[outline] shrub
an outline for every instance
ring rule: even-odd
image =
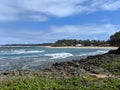
[[[116,46],[120,47],[120,31],[118,32],[117,32],[113,35],[111,35],[110,40],[111,41],[109,41],[111,46]]]

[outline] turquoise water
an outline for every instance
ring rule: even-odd
[[[108,50],[92,49],[87,49],[71,48],[53,48],[37,47],[0,47],[0,71],[10,70],[17,69],[23,69],[38,70],[50,67],[53,63],[58,62],[69,61],[74,60],[78,60],[87,56],[91,55],[102,54],[108,52]]]

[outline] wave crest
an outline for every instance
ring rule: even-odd
[[[12,51],[2,51],[1,54],[21,54],[34,53],[42,53],[46,51],[44,50],[42,50],[38,51],[40,50],[33,51],[21,50],[14,50]]]
[[[69,53],[56,53],[52,54],[46,54],[43,56],[50,56],[52,60],[53,59],[61,59],[73,56],[73,54]]]
[[[94,55],[107,53],[109,50],[98,50],[94,52],[84,53],[77,56],[85,56]]]

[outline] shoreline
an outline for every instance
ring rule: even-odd
[[[119,59],[120,61],[120,53],[118,54],[111,53],[107,53],[102,55],[88,56],[87,58],[78,60],[69,61],[65,62],[55,63],[49,68],[37,71],[25,70],[17,70],[7,71],[0,73],[0,83],[1,81],[0,88],[2,89],[7,88],[13,89],[14,88],[19,90],[24,89],[35,89],[33,88],[40,89],[40,88],[35,86],[40,86],[44,88],[41,88],[42,89],[61,89],[59,90],[66,89],[72,89],[72,90],[76,87],[78,87],[78,88],[75,88],[78,90],[79,88],[80,87],[84,87],[83,88],[82,90],[87,89],[85,90],[89,90],[93,89],[96,90],[96,84],[98,89],[100,87],[101,90],[103,90],[106,88],[108,90],[110,87],[111,85],[111,88],[116,88],[116,90],[119,90],[120,76],[120,70],[119,68],[120,64]],[[115,51],[118,52],[119,52],[119,50]],[[89,87],[90,88],[85,88],[87,87],[85,86]],[[59,88],[59,87],[63,87],[64,88]],[[103,83],[104,81],[104,84],[100,84]],[[28,86],[30,87],[25,87]],[[47,88],[44,87],[46,87],[47,85]],[[16,87],[17,85],[17,89]],[[2,88],[1,87],[2,85]],[[67,88],[66,87],[67,85]]]
[[[119,54],[111,53],[106,53],[101,55],[96,55],[92,56],[90,55],[85,58],[77,60],[68,61],[58,62],[53,63],[51,67],[35,71],[33,71],[29,69],[22,69],[8,70],[1,72],[0,73],[0,77],[3,76],[1,77],[8,76],[21,76],[25,75],[23,76],[34,75],[39,75],[43,76],[47,75],[49,78],[49,74],[50,76],[52,72],[55,76],[57,73],[56,79],[58,76],[59,78],[62,77],[66,78],[64,77],[77,76],[82,76],[86,75],[89,76],[85,73],[89,73],[89,75],[94,75],[94,74],[99,76],[99,74],[104,75],[108,77],[110,76],[108,75],[115,75],[114,73],[116,72],[112,72],[115,71],[114,68],[109,69],[110,68],[109,65],[108,66],[109,68],[107,69],[102,65],[106,65],[109,64],[111,65],[113,61],[113,66],[115,61],[115,64],[116,62],[116,66],[114,67],[120,67],[117,64],[119,64],[118,60],[120,59],[120,55]],[[111,71],[111,69],[113,69],[113,71]],[[115,60],[114,62],[113,57]],[[117,75],[115,76],[119,76],[120,77],[119,75]],[[106,58],[107,56],[107,60]],[[104,64],[105,63],[107,64]]]
[[[81,47],[71,46],[64,46],[56,47],[48,46],[44,46],[47,48],[73,48],[86,49],[102,49],[115,50],[119,48],[117,47],[104,47],[92,46]]]
[[[58,47],[50,46],[0,46],[1,48],[4,47],[38,47],[51,48],[74,48],[78,49],[76,48],[81,49],[103,49],[114,50],[118,49],[118,47],[110,46],[104,47],[106,46],[100,46],[102,47],[98,46],[84,46],[80,47],[74,46],[58,46],[60,47],[56,46]]]

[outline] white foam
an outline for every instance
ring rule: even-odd
[[[9,65],[8,61],[6,64],[2,64],[1,67],[5,67],[9,66]]]
[[[100,54],[98,55],[103,54],[108,52],[108,50],[98,50],[94,52],[84,53],[77,56],[84,56],[95,55]]]
[[[29,69],[28,65],[26,65],[21,68],[23,69]]]
[[[42,51],[27,51],[24,53],[41,53],[46,51],[44,50],[40,50]]]
[[[33,51],[21,50],[14,50],[12,51],[2,51],[1,54],[20,54],[33,53],[42,53],[46,51],[44,50],[42,50],[38,51],[40,50]]]
[[[51,54],[45,54],[45,56],[50,56],[52,60],[53,59],[61,59],[73,56],[73,54],[69,53],[55,53]]]

